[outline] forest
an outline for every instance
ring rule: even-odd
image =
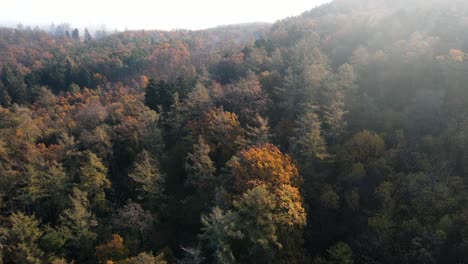
[[[293,17],[283,19],[271,24],[256,23],[218,27],[204,30],[91,32],[60,26],[51,31],[28,27],[0,28],[0,264],[84,263],[127,264],[277,263],[348,264],[468,264],[468,2],[456,0],[336,0]]]

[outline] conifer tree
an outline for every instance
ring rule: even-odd
[[[203,195],[206,192],[212,193],[215,186],[215,176],[214,174],[216,170],[212,161],[210,157],[210,153],[211,149],[205,142],[202,136],[199,136],[198,143],[194,145],[193,149],[193,153],[189,153],[186,159],[185,165],[185,169],[187,173],[187,177],[186,184],[195,188],[198,189],[199,193]]]
[[[5,252],[5,259],[6,263],[20,263],[41,264],[44,253],[40,248],[38,243],[41,236],[42,232],[39,226],[39,221],[33,216],[28,216],[18,212],[19,213],[14,213],[8,218],[10,227],[7,234],[7,246]]]
[[[138,194],[138,198],[147,202],[152,203],[160,200],[163,196],[164,191],[165,175],[160,172],[159,165],[158,161],[152,157],[150,153],[145,150],[143,150],[138,156],[129,175],[129,176],[135,183]]]
[[[104,209],[106,201],[105,196],[105,190],[110,189],[111,183],[107,177],[107,169],[102,163],[101,159],[91,152],[86,152],[86,161],[82,162],[80,168],[80,179],[81,187],[88,195],[90,199],[92,205]]]

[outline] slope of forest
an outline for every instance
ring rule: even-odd
[[[56,35],[39,30],[0,28],[0,263],[310,263],[319,264],[468,263],[468,53],[468,2],[439,0],[336,0],[299,15],[270,24],[250,24],[195,31],[129,31],[95,38],[88,32],[81,34],[78,30]]]

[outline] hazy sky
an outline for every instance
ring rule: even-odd
[[[76,27],[106,25],[110,28],[125,29],[175,29],[179,28],[192,29],[198,29],[236,23],[253,22],[273,22],[279,19],[299,14],[316,6],[331,1],[329,0],[124,0],[20,0],[0,0],[0,23],[14,25],[20,21],[25,25],[48,25],[53,22],[57,24],[67,22]]]

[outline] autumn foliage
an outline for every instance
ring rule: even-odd
[[[235,182],[236,188],[241,191],[250,188],[261,185],[271,186],[273,188],[278,188],[284,185],[289,185],[297,187],[301,180],[297,169],[290,156],[282,153],[276,146],[269,144],[259,146],[255,146],[241,152],[230,162],[230,166]]]

